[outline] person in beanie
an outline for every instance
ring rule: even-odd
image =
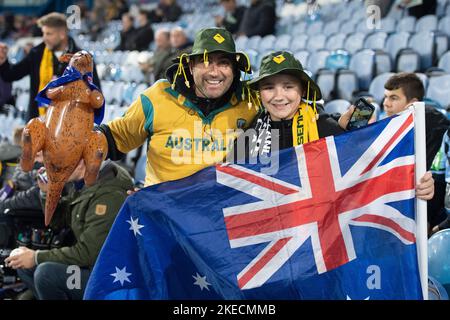
[[[247,95],[240,78],[241,72],[252,73],[248,57],[242,52],[236,52],[235,44],[231,34],[227,30],[219,28],[209,28],[198,31],[191,52],[182,54],[176,59],[177,63],[168,68],[166,74],[168,79],[161,79],[146,90],[131,105],[122,117],[99,127],[108,139],[109,157],[113,160],[120,159],[123,155],[148,141],[145,185],[151,185],[166,181],[179,179],[190,175],[206,167],[222,161],[233,144],[238,133],[237,128],[245,129],[255,117],[256,110],[249,107],[252,96]]]
[[[323,111],[322,107],[316,104],[316,101],[322,99],[320,88],[304,71],[301,63],[288,51],[277,51],[264,56],[261,63],[259,76],[247,82],[250,88],[258,91],[263,111],[255,120],[251,127],[255,129],[250,137],[243,135],[236,140],[234,153],[239,163],[240,157],[239,143],[245,145],[245,162],[253,158],[257,158],[261,155],[275,151],[271,144],[276,140],[280,150],[314,141],[320,138],[345,132],[336,121]],[[421,183],[416,186],[416,196],[423,200],[430,200],[434,194],[434,181],[429,171],[421,178]]]

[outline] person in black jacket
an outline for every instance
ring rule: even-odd
[[[233,34],[237,33],[246,9],[246,7],[242,6],[237,6],[236,0],[220,0],[220,4],[221,3],[225,11],[225,16],[215,16],[215,22],[217,27],[223,27],[227,30]]]
[[[138,19],[139,27],[135,30],[135,34],[133,38],[134,44],[133,50],[143,51],[149,49],[149,45],[154,39],[154,32],[151,26],[151,22],[148,17],[149,13],[143,9],[139,11]]]
[[[437,4],[437,0],[423,0],[421,4],[416,5],[412,6],[409,6],[412,0],[402,0],[399,5],[399,8],[404,9],[402,8],[407,8],[409,16],[413,16],[418,19],[426,15],[434,15],[436,12]]]
[[[273,1],[265,0],[251,0],[251,6],[248,8],[246,10],[241,23],[239,29],[238,35],[244,35],[248,37],[254,36],[256,35],[263,36],[275,33],[276,15],[275,5],[274,5]]]
[[[74,41],[68,34],[68,30],[65,15],[58,13],[51,13],[42,17],[38,20],[38,24],[41,28],[43,33],[43,42],[32,49],[26,57],[16,64],[12,65],[8,62],[7,57],[8,48],[5,43],[0,43],[0,76],[4,81],[12,82],[20,79],[30,74],[30,96],[28,108],[26,115],[26,121],[45,113],[45,109],[41,108],[40,112],[37,103],[34,99],[39,91],[44,88],[47,83],[56,78],[61,76],[68,64],[59,62],[58,58],[64,53],[74,53],[81,50],[76,45]],[[94,66],[94,82],[100,89],[100,82]]]
[[[177,21],[184,11],[182,9],[175,0],[160,0],[156,9],[150,12],[150,20],[155,23],[164,22],[173,22]]]
[[[124,13],[121,18],[122,22],[122,30],[120,34],[121,39],[120,44],[114,49],[117,50],[123,50],[121,51],[133,50],[134,46],[134,33],[135,35],[134,21],[133,17],[128,13]]]

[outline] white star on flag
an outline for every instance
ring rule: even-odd
[[[352,300],[347,294],[346,296],[346,300]],[[365,300],[370,300],[370,296],[369,296],[365,298],[363,299]]]
[[[144,227],[144,225],[139,225],[137,217],[135,221],[131,216],[131,221],[129,220],[125,221],[127,222],[131,225],[130,226],[129,230],[133,230],[135,237],[138,234],[142,236],[141,232],[138,230]]]
[[[198,285],[200,288],[202,292],[204,288],[208,290],[209,291],[208,285],[212,285],[206,281],[206,276],[202,277],[201,277],[197,272],[195,277],[194,275],[192,276],[196,281],[195,280],[194,285]]]
[[[115,273],[109,274],[115,278],[113,282],[113,283],[119,281],[123,287],[124,282],[126,281],[131,283],[131,281],[127,278],[131,275],[133,274],[126,272],[126,267],[122,268],[124,269],[120,269],[117,267],[115,267],[116,271]]]

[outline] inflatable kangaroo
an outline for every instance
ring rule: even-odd
[[[99,132],[93,131],[94,121],[94,112],[101,110],[103,113],[104,98],[101,92],[93,88],[97,88],[92,84],[93,58],[87,51],[80,51],[73,55],[63,55],[60,60],[69,63],[63,76],[47,85],[38,95],[43,95],[50,103],[44,121],[40,118],[35,118],[29,121],[22,134],[23,152],[20,163],[24,171],[30,171],[33,167],[36,152],[43,150],[44,164],[47,171],[48,185],[45,209],[45,225],[49,224],[59,201],[63,187],[81,160],[85,162],[86,168],[84,179],[85,184],[89,186],[95,183],[101,163],[105,159],[107,152],[107,142],[105,136]]]

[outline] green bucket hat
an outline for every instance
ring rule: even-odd
[[[222,28],[205,28],[197,32],[191,53],[186,56],[191,57],[202,55],[205,57],[205,61],[207,61],[207,55],[216,52],[223,52],[231,55],[235,55],[239,69],[247,73],[251,73],[251,65],[248,56],[242,52],[236,52],[235,42],[230,32]],[[177,61],[181,58],[180,56]]]
[[[261,62],[259,76],[249,81],[248,84],[252,89],[257,90],[259,81],[266,78],[280,73],[293,75],[300,80],[306,93],[308,88],[308,82],[310,87],[308,100],[313,100],[315,95],[317,100],[322,99],[320,88],[304,71],[303,67],[299,60],[294,57],[291,52],[283,51],[278,51],[270,53],[263,57]]]

